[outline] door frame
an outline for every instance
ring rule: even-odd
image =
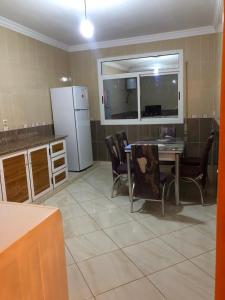
[[[220,122],[220,132],[219,155],[218,178],[217,217],[217,230],[216,253],[216,273],[215,296],[215,300],[221,300],[225,299],[225,186],[224,182],[225,174],[225,155],[224,157],[225,149],[225,33],[223,30],[223,40],[222,63],[221,91]],[[225,6],[224,11],[225,13]]]

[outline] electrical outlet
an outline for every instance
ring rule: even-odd
[[[3,130],[6,131],[8,130],[8,123],[7,119],[3,119]]]

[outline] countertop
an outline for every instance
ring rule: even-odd
[[[13,141],[8,142],[0,144],[0,156],[6,155],[15,152],[25,150],[39,146],[63,139],[67,138],[65,137],[67,136],[60,136],[54,135],[50,134],[52,135],[43,135],[45,136],[38,135],[24,138],[16,139]]]

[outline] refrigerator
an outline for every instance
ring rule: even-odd
[[[91,136],[90,120],[88,96],[88,92],[86,87],[82,86],[74,86],[70,87],[54,88],[50,90],[51,94],[51,98],[53,118],[55,134],[58,135],[67,135],[66,142],[67,151],[68,169],[70,171],[80,171],[85,169],[89,167],[93,164],[93,160]]]

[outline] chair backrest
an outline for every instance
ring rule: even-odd
[[[107,137],[106,136],[105,140],[108,151],[112,164],[113,175],[116,172],[117,168],[120,164],[120,159],[118,151],[116,144],[112,135]]]
[[[201,157],[200,164],[201,172],[203,176],[203,180],[206,179],[208,166],[209,161],[209,157],[210,151],[211,150],[214,138],[214,133],[211,133],[203,150]]]
[[[160,200],[160,177],[159,164],[158,145],[132,145],[131,148],[132,155],[132,159],[134,166],[134,196],[143,198],[148,199],[153,199]]]
[[[171,126],[165,127],[167,126],[161,126],[160,128],[160,132],[159,134],[160,138],[167,138],[165,137],[172,138],[176,138],[176,130],[175,126]]]
[[[129,144],[128,141],[126,133],[123,131],[116,133],[116,136],[117,140],[120,153],[120,158],[122,162],[126,163],[126,158],[125,147]]]

